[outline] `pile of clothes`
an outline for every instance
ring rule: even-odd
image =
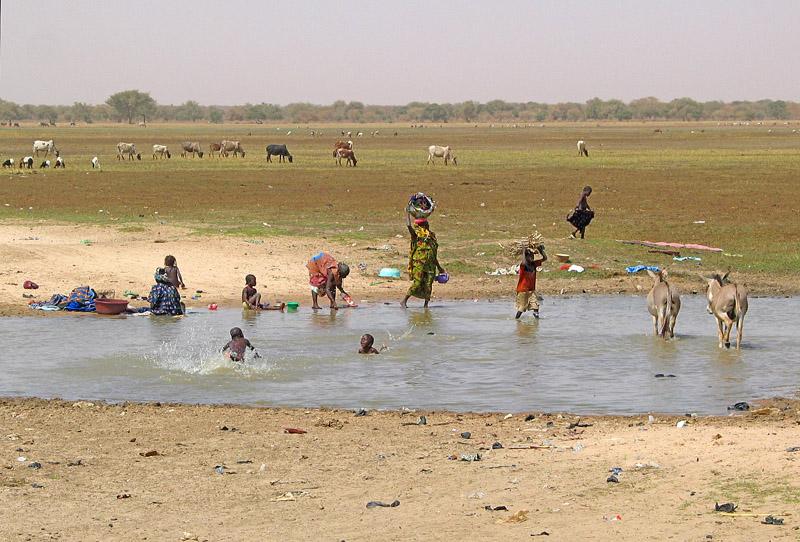
[[[434,211],[436,206],[436,202],[422,192],[418,192],[410,197],[406,210],[415,218],[428,218]]]
[[[57,311],[61,310],[77,312],[95,312],[95,300],[97,297],[95,290],[88,286],[80,286],[72,290],[69,295],[55,294],[47,301],[43,302],[34,302],[29,305],[30,309],[48,311]]]

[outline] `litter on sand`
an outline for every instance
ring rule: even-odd
[[[715,503],[714,512],[732,513],[736,511],[737,507],[734,503],[724,503],[723,504]]]
[[[672,260],[680,262],[687,261],[701,261],[701,257],[687,256],[676,256],[672,258],[674,259]]]
[[[657,273],[661,270],[658,266],[636,265],[634,266],[630,266],[626,267],[626,272],[630,274],[635,274],[644,271],[648,270]]]
[[[494,276],[517,275],[519,272],[519,265],[515,265],[507,268],[497,268],[493,271],[486,271],[485,274],[487,275]]]
[[[371,501],[366,504],[366,508],[378,508],[376,507],[391,508],[397,507],[401,504],[399,500],[395,500],[391,503],[387,503],[380,501]]]
[[[526,522],[529,518],[528,517],[529,510],[521,510],[516,513],[504,519],[497,520],[497,523],[513,524],[518,523]]]

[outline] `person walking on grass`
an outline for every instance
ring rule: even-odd
[[[591,222],[594,217],[594,212],[590,207],[588,203],[588,198],[592,192],[591,186],[585,186],[575,207],[567,216],[567,221],[576,228],[569,236],[570,239],[575,239],[578,233],[581,239],[585,239],[585,229]]]

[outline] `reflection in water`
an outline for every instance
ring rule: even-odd
[[[686,296],[676,330],[677,340],[666,342],[652,336],[651,322],[641,297],[584,297],[546,299],[541,319],[514,320],[511,300],[488,303],[438,303],[429,310],[370,304],[357,309],[261,313],[241,310],[197,311],[184,318],[142,317],[106,318],[94,315],[56,315],[40,318],[4,318],[0,330],[0,396],[21,395],[120,400],[141,400],[383,408],[423,408],[502,411],[559,410],[587,413],[693,412],[722,413],[732,403],[767,396],[794,394],[800,382],[800,365],[785,362],[800,345],[792,327],[771,325],[775,321],[788,321],[800,308],[800,298],[753,300],[742,351],[717,349],[716,328],[701,297]],[[265,358],[240,365],[225,360],[219,353],[233,326],[239,326]],[[390,350],[368,357],[356,353],[360,336],[367,331]],[[653,378],[657,373],[674,374],[674,378]],[[769,313],[769,322],[757,316]]]

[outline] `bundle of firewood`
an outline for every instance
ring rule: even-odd
[[[524,239],[515,240],[506,244],[500,243],[501,247],[508,257],[516,259],[522,256],[523,252],[527,249],[540,254],[544,251],[543,237],[535,228],[534,231]]]

